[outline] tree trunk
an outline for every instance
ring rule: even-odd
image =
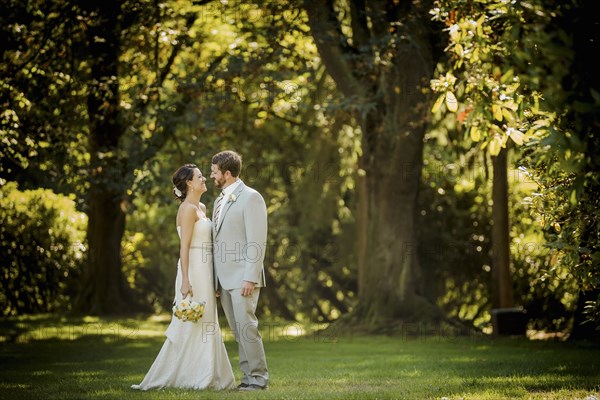
[[[128,298],[122,273],[121,250],[121,241],[125,227],[125,214],[121,209],[118,199],[107,193],[101,193],[90,198],[88,215],[89,219],[87,232],[89,245],[87,269],[84,276],[83,287],[78,303],[78,311],[93,314],[117,314],[131,311],[130,307],[126,306]]]
[[[358,279],[358,293],[363,293],[366,289],[367,284],[366,279],[367,251],[367,224],[369,220],[368,211],[368,194],[366,172],[362,155],[358,160],[358,172],[356,178],[357,182],[356,186],[358,199],[357,204],[357,257]]]
[[[354,114],[362,129],[362,163],[365,173],[365,188],[359,176],[359,199],[364,204],[359,205],[358,261],[359,267],[359,302],[353,320],[371,326],[383,326],[393,321],[431,321],[442,318],[439,309],[420,295],[415,221],[417,210],[417,200],[422,163],[423,140],[430,110],[430,100],[423,89],[427,86],[434,70],[427,2],[385,5],[356,1],[349,2],[352,32],[352,41],[345,37],[336,11],[330,1],[305,1],[310,27],[323,62],[340,90],[353,104]],[[387,60],[379,64],[377,54]],[[366,206],[366,224],[363,212]]]
[[[492,211],[492,218],[493,222],[492,233],[494,291],[493,300],[493,308],[508,308],[513,307],[512,281],[510,267],[509,213],[508,206],[507,149],[502,149],[497,156],[492,157],[493,171],[493,179],[492,198],[493,202]]]
[[[393,319],[404,319],[413,320],[424,311],[417,292],[419,273],[415,227],[416,206],[422,161],[422,134],[414,132],[398,141],[398,148],[390,154],[379,153],[367,172],[367,225],[360,228],[366,230],[367,243],[366,258],[361,275],[365,278],[365,283],[359,294],[361,305],[359,309],[366,323],[375,324]]]
[[[91,67],[87,104],[89,121],[90,185],[87,196],[88,229],[87,233],[88,249],[88,264],[83,276],[82,286],[74,307],[74,312],[98,314],[117,314],[131,311],[130,302],[122,272],[121,243],[125,227],[125,212],[123,207],[128,179],[118,155],[119,140],[124,132],[119,113],[120,101],[118,76],[118,65],[120,49],[118,18],[120,13],[120,2],[116,0],[86,1],[81,3],[82,9],[89,11],[88,30],[87,57]]]
[[[374,123],[362,125],[367,135],[376,135],[380,143],[366,165],[367,217],[366,224],[358,228],[366,231],[366,257],[359,274],[364,280],[364,285],[360,288],[358,313],[363,321],[373,325],[385,324],[391,320],[416,321],[429,321],[441,317],[437,309],[419,294],[420,280],[420,271],[417,254],[417,242],[415,222],[417,214],[417,202],[422,166],[423,137],[425,132],[423,110],[418,109],[424,105],[424,96],[415,89],[412,95],[399,96],[394,110],[408,110],[408,112],[391,112],[386,120],[380,122],[373,118]],[[414,73],[413,78],[422,76],[416,71],[408,71]],[[405,64],[405,71],[410,70]],[[383,138],[393,138],[388,141]]]

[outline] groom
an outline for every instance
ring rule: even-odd
[[[213,211],[213,229],[215,281],[215,289],[221,291],[221,304],[238,345],[240,367],[243,373],[239,390],[248,391],[267,389],[268,383],[268,374],[265,354],[261,335],[258,329],[258,321],[255,314],[261,287],[266,285],[263,264],[266,249],[267,229],[267,213],[264,199],[257,191],[245,185],[239,177],[242,167],[242,160],[239,154],[232,151],[223,151],[213,156],[210,176],[222,191],[215,201]]]

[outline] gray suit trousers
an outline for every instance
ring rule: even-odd
[[[258,321],[255,313],[260,292],[260,288],[254,288],[253,295],[245,297],[241,295],[241,289],[221,289],[221,302],[225,315],[232,330],[238,346],[240,367],[243,374],[241,382],[247,384],[255,384],[261,386],[267,386],[268,382],[268,375],[265,352],[261,335],[258,329]]]

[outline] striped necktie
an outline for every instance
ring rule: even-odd
[[[217,225],[219,221],[220,213],[222,207],[224,195],[222,191],[221,193],[216,200],[213,218],[213,222],[216,226]]]

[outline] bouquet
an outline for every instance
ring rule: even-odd
[[[190,298],[186,298],[178,302],[176,302],[172,309],[175,316],[182,321],[187,321],[196,322],[202,318],[204,312],[205,302],[198,302],[194,301]]]

